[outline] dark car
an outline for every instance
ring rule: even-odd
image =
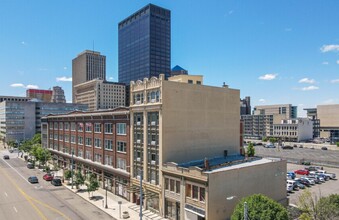
[[[293,147],[289,145],[284,145],[286,146],[282,146],[282,149],[293,149]]]
[[[36,176],[32,176],[28,178],[28,182],[33,183],[31,184],[35,183],[38,183],[39,182],[37,177]]]
[[[299,145],[299,148],[303,148],[303,145]]]
[[[263,144],[264,143],[259,142],[255,145],[259,145],[262,146]]]
[[[44,180],[49,181],[53,180],[53,175],[49,173],[48,173],[44,175],[43,178]]]
[[[9,160],[7,159],[10,159],[9,155],[5,155],[4,154],[3,159]]]
[[[304,185],[308,187],[312,186],[311,185],[311,184],[308,180],[304,179],[300,179],[297,181]]]
[[[32,163],[28,163],[27,166],[27,168],[32,169],[34,169],[34,165]]]
[[[310,167],[305,167],[305,170],[312,171],[316,171],[321,170],[324,168],[317,166],[308,166]]]
[[[322,147],[321,150],[328,150],[328,148],[326,147]]]
[[[55,186],[61,186],[62,184],[61,179],[52,179],[51,184]]]

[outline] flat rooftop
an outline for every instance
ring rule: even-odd
[[[268,163],[273,161],[277,161],[281,159],[277,158],[271,158],[251,157],[247,157],[240,155],[230,155],[225,157],[223,156],[211,158],[208,158],[197,160],[181,163],[176,166],[185,168],[194,167],[198,167],[204,170],[204,172],[210,173],[219,172],[227,170],[242,168],[244,167],[256,165]],[[207,163],[205,162],[208,161]]]

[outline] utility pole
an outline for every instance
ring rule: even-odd
[[[105,186],[106,192],[106,203],[105,208],[107,209],[108,208],[107,201],[107,192],[108,184],[108,180],[106,177],[106,188]]]
[[[143,170],[141,170],[140,173],[140,212],[139,217],[140,215],[140,220],[142,220],[142,216],[143,216],[142,212],[143,200],[143,195],[142,184],[143,174]]]
[[[244,220],[248,220],[248,209],[247,202],[244,202]]]

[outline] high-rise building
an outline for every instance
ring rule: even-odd
[[[72,60],[72,99],[74,103],[74,86],[84,82],[89,81],[93,79],[97,79],[106,80],[106,56],[100,54],[100,52],[85,50]]]
[[[52,95],[51,102],[58,103],[66,103],[65,94],[64,96],[64,91],[61,87],[57,86],[54,86],[52,91]]]
[[[182,75],[188,75],[188,71],[182,68],[181,66],[177,65],[176,66],[172,68],[171,72],[171,76]]]
[[[119,107],[125,106],[126,87],[125,84],[121,83],[103,81],[102,80],[95,79],[90,81],[83,83],[77,85],[73,88],[75,96],[75,103],[88,104],[89,111],[92,111],[102,109],[111,109]]]
[[[136,12],[119,23],[118,27],[119,35],[119,50],[118,54],[119,58],[119,82],[129,85],[131,81],[141,80],[154,76],[158,77],[160,73],[165,74],[166,79],[170,76],[171,68],[171,12],[168,10],[152,4],[149,4]]]
[[[13,101],[26,102],[30,100],[31,98],[26,97],[14,96],[0,96],[0,102],[7,101]]]
[[[243,99],[240,99],[240,114],[243,115],[250,115],[251,113],[251,109],[250,98],[251,97],[247,96]]]
[[[27,89],[26,92],[26,97],[33,99],[34,98],[39,100],[43,102],[50,102],[51,100],[52,94],[52,90],[48,90],[32,89]]]

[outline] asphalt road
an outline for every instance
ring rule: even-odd
[[[26,168],[26,164],[23,160],[19,159],[15,153],[10,154],[8,151],[0,152],[0,219],[9,220],[27,220],[50,219],[48,220],[70,219],[74,220],[81,219],[113,219],[113,218],[88,202],[62,186],[56,187],[50,184],[50,182],[43,180],[42,176],[44,173],[36,169],[31,170]],[[33,175],[37,176],[39,179],[39,184],[32,184],[27,181],[27,178]],[[4,160],[3,157],[4,153],[10,155],[10,160]]]
[[[286,159],[290,162],[296,162],[296,163],[300,162],[300,160],[310,161],[315,163],[327,165],[331,165],[339,167],[339,151],[337,150],[325,150],[305,148],[295,148],[292,150],[288,149],[274,148],[265,148],[262,146],[255,146],[255,149],[256,155],[260,156],[269,157],[277,157]]]

